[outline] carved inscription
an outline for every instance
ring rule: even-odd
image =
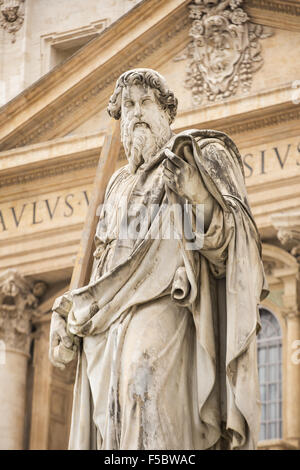
[[[73,222],[77,217],[79,223],[84,220],[86,209],[89,203],[90,194],[90,190],[84,189],[80,190],[76,189],[64,193],[41,197],[35,200],[24,200],[13,203],[8,203],[0,205],[0,237],[4,238],[12,232],[41,228],[54,225],[59,226]],[[298,137],[287,140],[271,143],[247,149],[241,152],[245,173],[246,180],[250,183],[255,182],[256,176],[277,174],[282,171],[283,173],[287,170],[294,169],[296,173],[300,172],[300,142]]]
[[[28,229],[40,226],[52,224],[61,225],[62,219],[66,221],[79,216],[83,221],[85,216],[85,211],[89,203],[90,194],[89,190],[83,189],[60,194],[53,195],[46,197],[41,197],[35,200],[25,201],[21,201],[14,204],[4,204],[0,205],[0,235],[6,232]]]
[[[300,173],[300,143],[299,138],[293,139],[291,138],[290,140],[258,147],[258,146],[245,152],[241,152],[244,166],[246,179],[255,180],[255,176],[262,175],[268,175],[293,168],[295,171]]]

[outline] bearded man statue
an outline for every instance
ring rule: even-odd
[[[259,427],[259,388],[257,372],[256,335],[259,329],[258,305],[267,292],[261,257],[260,237],[249,208],[240,154],[231,139],[224,133],[210,130],[188,130],[175,135],[169,127],[176,115],[177,100],[160,74],[150,69],[135,69],[123,73],[118,80],[108,106],[108,113],[115,119],[121,118],[121,135],[128,164],[116,171],[109,182],[95,237],[96,248],[92,275],[88,285],[66,293],[54,304],[50,335],[50,360],[60,368],[72,360],[78,348],[78,360],[69,448],[74,449],[200,449],[255,449]],[[180,225],[183,219],[190,229],[182,231]],[[67,316],[61,315],[62,305],[67,306]],[[170,220],[176,236],[170,236]]]

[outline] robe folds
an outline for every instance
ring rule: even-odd
[[[106,192],[105,203],[95,236],[96,250],[92,277],[88,285],[67,293],[73,304],[68,316],[69,331],[82,338],[75,384],[69,449],[255,449],[259,432],[260,406],[256,351],[256,335],[259,328],[258,302],[268,294],[262,263],[259,235],[248,204],[241,158],[236,147],[229,137],[220,132],[207,130],[190,130],[173,136],[165,146],[197,168],[206,188],[215,200],[212,219],[205,233],[194,231],[193,250],[184,235],[175,240],[162,235],[169,229],[165,221],[171,221],[180,234],[180,217],[171,207],[182,207],[185,200],[165,186],[162,173],[163,149],[147,164],[143,164],[133,176],[126,165],[112,176]],[[135,221],[136,213],[123,210],[136,204],[155,209],[154,216],[144,218],[143,237],[117,238],[125,216],[127,225]],[[195,215],[192,211],[188,216],[191,227],[195,227]]]

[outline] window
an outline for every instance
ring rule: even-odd
[[[258,336],[258,363],[260,387],[262,407],[260,436],[260,440],[273,439],[282,437],[282,345],[280,325],[274,315],[268,309],[262,308],[260,310],[262,328]]]
[[[108,19],[101,19],[103,20],[93,21],[88,25],[72,30],[48,34],[41,36],[41,73],[42,75],[71,56],[91,40],[98,36],[108,25]]]

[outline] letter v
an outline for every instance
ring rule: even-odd
[[[277,148],[278,147],[274,147],[273,149],[275,152],[280,165],[282,169],[283,169],[287,159],[291,145],[292,144],[288,144],[288,145],[285,156],[283,162],[282,160],[279,152]]]
[[[52,219],[55,213],[60,197],[61,196],[57,196],[55,205],[53,211],[51,211],[51,210],[48,199],[45,200],[48,211],[50,218],[51,219]]]
[[[21,220],[25,207],[27,204],[28,203],[24,203],[20,213],[19,218],[18,218],[16,214],[15,209],[14,207],[10,207],[10,208],[12,212],[13,216],[16,226],[17,228],[19,225]]]

